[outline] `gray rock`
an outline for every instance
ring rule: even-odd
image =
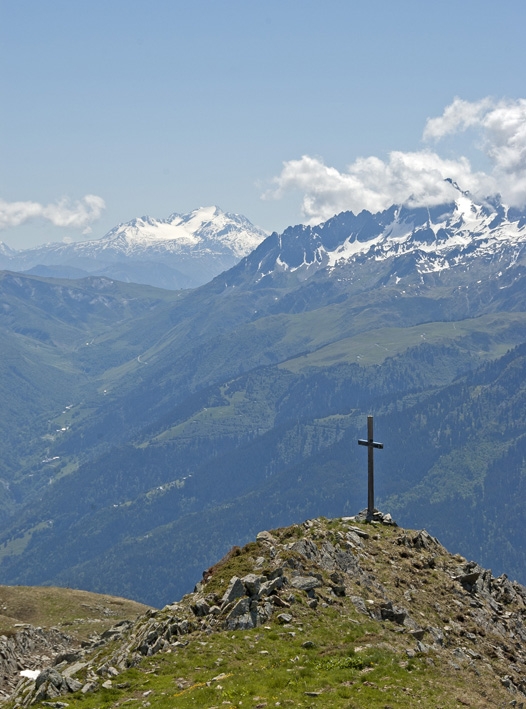
[[[244,585],[241,580],[236,576],[231,578],[229,585],[226,590],[223,596],[222,600],[222,604],[225,605],[245,595],[245,589]]]
[[[444,644],[444,634],[443,632],[440,628],[430,627],[428,629],[433,638],[434,644],[441,646],[445,645]]]
[[[83,694],[95,692],[98,688],[98,684],[96,682],[92,681],[88,681],[82,686],[81,691]]]
[[[323,583],[318,579],[313,576],[297,576],[292,578],[290,582],[291,586],[299,590],[308,591],[323,586]]]
[[[239,600],[225,618],[225,627],[230,630],[243,629],[250,629],[256,626],[255,618],[251,615],[251,601],[246,597]]]
[[[74,664],[64,669],[62,673],[64,677],[71,677],[77,672],[87,666],[87,662],[75,662]]]
[[[351,600],[357,611],[365,615],[369,615],[369,613],[364,600],[361,597],[357,596],[353,596],[352,595]]]
[[[65,677],[65,683],[69,692],[75,692],[79,691],[82,687],[82,683],[70,677]]]
[[[395,606],[389,601],[380,605],[380,610],[381,618],[384,620],[389,620],[398,624],[403,624],[408,616],[407,611],[403,608]]]
[[[362,540],[361,535],[359,535],[353,531],[349,531],[346,535],[346,539],[352,544],[361,548],[363,548],[364,544]]]
[[[249,598],[245,597],[238,600],[227,616],[227,620],[235,618],[240,615],[242,615],[249,612],[251,603]]]
[[[198,598],[194,604],[190,607],[196,616],[201,617],[208,615],[210,612],[210,607],[208,603],[202,598]]]
[[[351,526],[353,527],[349,527],[349,532],[350,532],[363,539],[369,539],[370,537],[369,533],[365,531],[359,527]]]
[[[272,607],[270,603],[266,603],[262,605],[258,605],[257,601],[246,597],[239,600],[229,613],[225,619],[224,627],[229,630],[246,630],[254,628],[267,622],[272,612]]]
[[[285,608],[290,608],[290,603],[281,598],[280,596],[276,595],[270,595],[272,596],[268,597],[272,604],[278,607]]]
[[[265,581],[261,586],[259,590],[259,596],[263,598],[272,594],[283,587],[283,577],[279,576],[271,580]]]
[[[396,522],[394,522],[390,514],[388,513],[385,514],[376,509],[370,514],[367,509],[363,510],[355,516],[354,521],[359,522],[364,522],[385,524],[395,526],[397,526]]]
[[[284,572],[284,568],[282,567],[278,567],[266,575],[269,581],[283,576]]]
[[[247,594],[252,597],[258,596],[261,587],[267,580],[265,576],[262,576],[251,573],[243,577],[241,580],[244,585]]]
[[[341,585],[332,585],[331,588],[332,592],[338,597],[344,597],[346,594],[346,590],[344,585],[343,584]]]
[[[412,541],[415,548],[424,549],[428,550],[438,545],[437,540],[433,537],[425,530],[420,530],[414,537]]]
[[[325,571],[329,571],[333,570],[335,566],[335,562],[337,554],[335,547],[329,542],[325,541],[322,545],[320,551],[318,561],[319,566]]]
[[[316,544],[310,539],[303,539],[296,542],[291,545],[291,549],[296,552],[300,554],[309,560],[314,559],[318,556],[318,548]]]
[[[66,652],[58,654],[55,658],[54,664],[57,665],[63,662],[70,663],[74,662],[82,657],[82,652],[78,651],[73,652]]]
[[[262,531],[257,534],[256,539],[259,542],[265,542],[274,544],[276,541],[275,537],[268,531]]]
[[[286,624],[290,623],[293,619],[293,615],[286,613],[282,613],[277,616],[277,620],[282,624]]]
[[[43,684],[48,683],[52,685],[58,689],[60,689],[65,685],[65,681],[63,676],[56,670],[52,668],[49,668],[42,671],[37,677],[35,682],[35,686],[38,690]]]

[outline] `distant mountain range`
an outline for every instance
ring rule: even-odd
[[[525,505],[526,405],[526,213],[508,208],[495,198],[479,204],[459,190],[457,202],[427,209],[395,206],[379,214],[345,212],[318,226],[296,226],[268,237],[231,268],[197,289],[173,292],[94,276],[75,281],[5,273],[0,277],[0,422],[3,433],[0,443],[0,574],[7,583],[50,583],[110,592],[162,606],[190,589],[197,575],[230,547],[249,539],[262,528],[277,527],[321,515],[335,518],[365,506],[367,464],[356,439],[364,437],[367,414],[374,414],[376,437],[386,445],[377,455],[377,503],[407,527],[426,527],[452,548],[526,581]]]
[[[166,219],[139,218],[117,226],[100,239],[66,244],[62,243],[49,244],[17,252],[0,242],[0,269],[27,272],[34,275],[59,278],[81,278],[90,275],[103,276],[123,281],[147,284],[171,289],[190,288],[206,283],[219,273],[231,267],[256,247],[267,235],[241,215],[224,213],[217,207],[199,208],[187,214],[173,214]]]

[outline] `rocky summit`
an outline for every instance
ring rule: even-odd
[[[112,707],[128,704],[139,707],[338,707],[497,707],[526,705],[526,588],[503,575],[497,578],[473,561],[451,554],[429,532],[400,529],[388,514],[379,513],[334,519],[316,518],[294,526],[259,533],[256,540],[242,548],[234,547],[221,561],[205,571],[194,592],[160,610],[149,610],[135,622],[122,622],[71,654],[57,656],[54,666],[44,667],[36,678],[21,678],[9,701],[11,706]]]

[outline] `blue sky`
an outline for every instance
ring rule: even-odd
[[[269,232],[303,221],[317,222],[344,208],[381,208],[390,201],[441,199],[442,187],[430,184],[447,173],[477,194],[498,189],[509,202],[519,203],[526,192],[526,107],[524,85],[526,4],[521,0],[488,1],[354,0],[259,0],[0,0],[0,67],[2,78],[2,108],[0,112],[0,240],[17,249],[52,240],[98,238],[118,223],[147,214],[158,218],[212,204],[242,214]]]

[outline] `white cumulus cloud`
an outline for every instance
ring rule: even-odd
[[[515,205],[526,205],[526,99],[496,101],[488,97],[472,103],[457,97],[444,111],[442,116],[428,119],[423,134],[424,140],[438,142],[445,137],[472,129],[475,134],[475,146],[488,156],[492,164],[492,171],[488,172],[474,170],[468,158],[461,155],[454,159],[441,157],[438,151],[429,148],[412,152],[392,151],[386,160],[374,156],[358,158],[343,171],[326,165],[322,159],[306,155],[298,159],[284,162],[281,173],[273,179],[273,186],[262,197],[279,199],[294,191],[302,193],[302,210],[305,220],[312,224],[325,220],[336,213],[346,210],[360,211],[366,209],[375,212],[386,208],[393,204],[406,204],[410,206],[434,205],[454,199],[456,193],[447,179],[457,182],[460,187],[481,198],[499,192],[505,202]]]
[[[446,107],[442,115],[438,117],[428,119],[425,127],[423,136],[425,140],[435,139],[439,139],[449,134],[457,133],[470,127],[479,124],[482,117],[492,105],[492,99],[487,97],[476,102],[471,102],[463,100],[457,97],[450,105]]]
[[[458,133],[471,127],[477,130],[481,138],[480,147],[489,158],[493,166],[492,175],[496,182],[497,189],[507,203],[523,206],[526,202],[526,99],[504,99],[497,101],[487,98],[477,102],[469,102],[456,98],[451,105],[447,107],[441,117],[428,119],[424,132],[424,139],[439,139],[449,135]]]
[[[74,202],[64,198],[55,203],[44,205],[36,202],[28,201],[8,202],[0,199],[0,229],[18,226],[30,220],[38,218],[44,219],[50,222],[55,226],[83,229],[86,234],[90,229],[89,225],[99,219],[105,207],[105,202],[101,197],[94,195],[86,195],[81,199]]]

